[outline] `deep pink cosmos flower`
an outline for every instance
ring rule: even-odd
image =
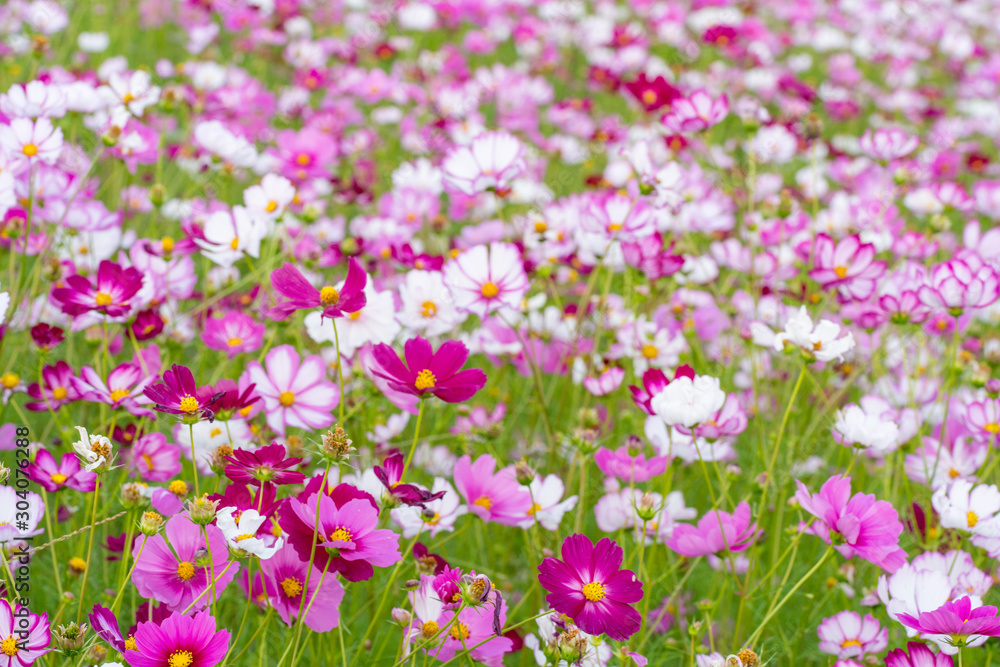
[[[25,667],[34,663],[37,659],[53,650],[49,648],[51,637],[48,616],[44,613],[40,615],[31,613],[29,609],[16,605],[12,608],[8,600],[0,599],[0,645],[2,652],[0,663],[3,667]]]
[[[922,303],[934,311],[945,311],[956,317],[962,314],[965,310],[975,308],[984,308],[994,303],[1000,296],[1000,277],[990,266],[985,264],[975,255],[967,255],[962,259],[956,258],[933,267],[927,283],[919,288],[918,295]]]
[[[326,380],[326,363],[320,355],[312,355],[302,359],[292,345],[282,345],[269,350],[265,358],[266,370],[256,360],[250,363],[242,378],[256,385],[256,393],[262,397],[268,425],[280,436],[284,436],[287,427],[310,429],[321,429],[333,424],[332,412],[340,402],[340,393],[337,384]]]
[[[281,443],[274,444],[251,451],[240,448],[235,450],[232,455],[223,457],[230,464],[225,467],[225,475],[234,482],[256,486],[268,483],[275,485],[292,484],[301,484],[306,478],[302,473],[288,469],[296,467],[303,459],[292,457],[286,458],[286,449]]]
[[[752,522],[750,506],[745,502],[741,502],[732,514],[718,510],[712,510],[705,513],[699,521],[696,527],[689,524],[677,524],[671,539],[666,542],[666,546],[678,553],[691,558],[723,553],[727,550],[734,553],[743,551],[751,546],[758,534],[756,523]]]
[[[508,466],[494,473],[496,462],[491,455],[482,455],[473,464],[469,455],[465,455],[456,462],[454,470],[454,480],[456,489],[465,500],[470,511],[485,521],[491,521],[505,525],[521,525],[532,506],[531,497],[526,488],[517,481],[514,466]]]
[[[38,451],[35,461],[27,468],[26,475],[47,491],[51,493],[67,488],[86,493],[94,491],[96,484],[96,474],[86,470],[81,467],[79,458],[73,453],[64,453],[58,465],[53,455],[47,450],[41,447]]]
[[[644,71],[634,80],[624,83],[624,88],[640,102],[648,113],[669,105],[682,96],[680,91],[669,84],[663,76],[658,76],[653,79],[649,79]]]
[[[623,551],[614,541],[604,537],[595,546],[586,535],[576,534],[565,538],[561,552],[562,560],[547,556],[538,566],[540,584],[549,592],[545,600],[557,611],[570,617],[581,630],[592,635],[606,634],[613,639],[623,642],[640,629],[641,615],[632,605],[643,598],[643,585],[631,570],[621,570]]]
[[[748,418],[736,395],[728,394],[722,408],[709,420],[689,429],[682,426],[676,427],[683,433],[692,432],[698,437],[712,440],[727,436],[735,436],[746,430],[748,423]]]
[[[693,92],[690,96],[676,99],[672,102],[670,112],[663,116],[661,121],[666,128],[673,133],[688,133],[701,131],[719,123],[725,118],[729,110],[728,98],[724,95],[718,98],[713,98],[705,89],[700,89]]]
[[[132,334],[137,341],[143,341],[155,338],[161,334],[165,325],[165,321],[155,309],[150,308],[137,313],[134,320],[129,326]]]
[[[661,392],[671,382],[659,368],[650,368],[642,376],[643,385],[642,389],[634,385],[629,387],[636,405],[648,415],[654,415],[651,405],[652,398]],[[696,376],[693,368],[687,364],[683,364],[676,369],[674,379],[681,377],[686,377],[693,381]]]
[[[287,544],[271,557],[261,562],[268,601],[287,625],[291,626],[293,619],[298,617],[304,595],[307,610],[304,619],[305,625],[315,632],[327,632],[339,624],[339,606],[344,595],[344,589],[335,576],[323,577],[321,571],[314,566],[310,577],[308,560],[302,560],[291,545]]]
[[[265,325],[256,323],[250,315],[237,311],[229,311],[221,318],[210,317],[205,320],[204,327],[201,338],[208,348],[226,352],[230,360],[241,353],[253,352],[261,347],[264,333],[266,329]]]
[[[102,639],[109,644],[116,650],[123,654],[126,649],[125,642],[120,630],[118,620],[110,610],[98,604],[94,606],[93,610],[88,616],[91,629]]]
[[[123,269],[120,264],[105,260],[100,262],[94,284],[83,276],[75,275],[66,278],[67,287],[57,288],[52,291],[52,296],[59,304],[63,312],[74,317],[90,311],[95,311],[113,317],[119,317],[128,313],[131,307],[130,302],[142,286],[143,278],[141,273],[133,267]]]
[[[136,417],[155,415],[153,411],[143,407],[151,403],[143,394],[145,387],[155,380],[156,376],[152,374],[144,376],[141,368],[137,364],[125,363],[112,370],[108,375],[106,384],[94,369],[88,366],[81,368],[80,377],[73,378],[73,386],[79,394],[81,400],[106,403],[114,408],[123,408]]]
[[[242,387],[233,380],[221,379],[214,386],[216,398],[213,408],[215,412],[216,419],[220,421],[228,421],[237,413],[244,417],[248,415],[253,405],[260,400],[260,396],[255,395],[256,385],[252,383],[247,383]]]
[[[818,519],[807,530],[835,548],[847,559],[857,555],[892,573],[906,563],[906,554],[898,545],[903,528],[896,511],[889,502],[876,500],[874,495],[859,492],[851,497],[851,478],[835,475],[828,480],[817,494],[811,494],[805,485],[797,480],[798,488],[796,497],[802,508]]]
[[[429,341],[419,336],[406,341],[404,345],[405,365],[390,346],[381,343],[373,347],[373,355],[379,367],[371,368],[374,374],[386,380],[393,389],[422,397],[433,395],[447,402],[454,403],[468,400],[486,384],[486,373],[479,369],[461,369],[470,354],[468,348],[460,341],[445,341],[435,353]]]
[[[919,613],[918,618],[906,613],[899,613],[898,620],[905,626],[916,630],[924,636],[938,644],[942,651],[951,655],[956,654],[959,648],[980,646],[990,637],[1000,637],[1000,617],[997,617],[997,607],[986,605],[974,607],[969,595],[955,600],[946,602],[936,610]]]
[[[200,596],[193,609],[203,609],[211,600],[212,592],[201,595],[206,589],[211,589],[213,566],[216,579],[214,590],[218,596],[232,580],[239,568],[239,562],[229,562],[225,536],[220,529],[213,525],[205,526],[211,553],[211,561],[200,528],[185,514],[173,516],[166,524],[164,531],[169,545],[161,532],[146,539],[146,545],[142,547],[144,536],[137,536],[133,545],[133,555],[136,559],[132,579],[141,596],[165,603],[172,611],[183,611]]]
[[[886,262],[874,259],[876,252],[874,244],[862,243],[858,235],[849,236],[836,243],[828,235],[820,233],[816,236],[812,253],[815,267],[808,274],[825,289],[838,289],[842,298],[860,301],[866,300],[874,294],[878,281],[886,272]],[[799,251],[807,256],[809,252],[807,240]]]
[[[67,404],[80,399],[80,394],[74,385],[73,380],[74,375],[72,369],[67,362],[60,360],[54,365],[42,368],[42,379],[44,386],[34,383],[29,386],[27,392],[34,401],[25,404],[26,409],[37,412],[56,411]]]
[[[664,456],[653,457],[647,460],[645,456],[641,451],[641,442],[636,438],[629,438],[628,444],[624,445],[613,451],[602,447],[594,455],[595,461],[600,469],[605,475],[622,479],[628,482],[644,482],[665,472],[668,462],[668,457]]]
[[[39,323],[31,328],[30,334],[35,345],[41,350],[48,351],[53,349],[57,346],[64,340],[65,336],[64,330],[60,327],[55,327],[51,326],[46,323]]]
[[[213,387],[209,385],[198,387],[190,370],[184,366],[176,364],[162,374],[162,382],[145,387],[143,394],[154,404],[154,410],[170,414],[180,415],[186,423],[203,420],[214,421],[214,414],[212,407],[216,397]]]
[[[935,654],[925,644],[917,642],[909,642],[906,649],[894,649],[885,656],[885,667],[954,667],[953,657],[942,652]]]
[[[151,622],[140,623],[134,633],[136,650],[126,650],[124,656],[132,667],[213,667],[223,660],[228,650],[230,638],[230,631],[218,628],[215,618],[206,610],[189,617],[176,612],[158,624]]]
[[[386,567],[403,559],[398,547],[399,535],[391,530],[377,528],[379,512],[370,498],[358,498],[357,489],[342,483],[329,494],[311,494],[303,501],[294,498],[288,500],[287,510],[282,513],[282,527],[289,535],[288,541],[295,549],[301,559],[308,562],[312,551],[314,530],[317,534],[314,565],[321,570],[327,568],[329,572],[340,572],[347,581],[365,581],[373,576],[375,566]],[[316,508],[319,501],[319,522],[317,531]]]
[[[180,447],[173,443],[168,443],[165,434],[154,432],[137,438],[129,453],[129,467],[137,472],[139,477],[147,481],[162,482],[170,480],[182,470]]]
[[[343,284],[339,289],[330,284],[318,289],[309,282],[294,265],[287,263],[272,272],[271,280],[275,290],[287,300],[272,307],[268,312],[268,316],[277,321],[282,321],[297,310],[303,309],[322,308],[322,317],[338,318],[361,310],[367,303],[364,289],[367,283],[367,274],[355,258],[349,258],[347,274]]]
[[[422,507],[425,503],[439,499],[445,495],[446,491],[434,493],[415,485],[401,483],[402,476],[404,471],[404,458],[401,453],[397,452],[386,458],[381,466],[374,466],[374,472],[376,476],[390,494],[399,502],[406,505]]]

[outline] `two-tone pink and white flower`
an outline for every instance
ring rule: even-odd
[[[519,139],[504,131],[491,131],[480,134],[467,146],[458,147],[448,154],[442,165],[444,187],[452,191],[472,195],[490,190],[502,195],[510,189],[512,181],[525,170],[526,164],[523,155],[523,147]]]
[[[859,147],[866,156],[876,160],[889,161],[901,158],[913,152],[917,147],[919,143],[918,137],[896,128],[880,128],[873,131],[868,129],[859,140]]]
[[[318,429],[330,426],[334,420],[332,412],[341,399],[338,386],[326,379],[326,364],[320,355],[312,355],[302,359],[291,345],[283,345],[270,349],[265,358],[266,367],[255,361],[250,363],[245,374],[248,381],[256,384],[256,393],[262,397],[268,425],[280,436],[284,436],[287,427]]]
[[[816,236],[813,250],[814,266],[809,275],[825,289],[837,289],[842,298],[850,300],[865,301],[875,293],[877,282],[886,272],[886,262],[875,259],[876,251],[874,244],[863,243],[858,235],[853,235],[836,242],[830,237],[821,233]]]
[[[461,253],[443,268],[444,284],[450,289],[456,307],[484,318],[490,313],[504,308],[519,309],[529,286],[529,280],[524,270],[521,255],[515,245],[499,242],[488,245],[477,245]]]
[[[723,95],[718,98],[714,98],[704,89],[695,90],[689,97],[676,99],[672,102],[670,112],[664,115],[661,120],[664,126],[671,132],[679,134],[697,132],[706,129],[719,123],[728,115],[729,105],[727,96]]]
[[[975,255],[970,254],[961,259],[956,258],[935,266],[931,271],[927,283],[919,288],[918,296],[923,304],[936,311],[946,311],[950,314],[956,316],[971,308],[984,308],[994,303],[1000,296],[1000,277],[993,268],[983,262]]]

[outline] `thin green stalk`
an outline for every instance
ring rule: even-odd
[[[831,545],[815,564],[788,592],[777,605],[772,606],[757,628],[750,636],[745,644],[747,646],[752,646],[763,631],[769,621],[787,602],[798,590],[826,561],[829,556],[833,553],[834,549]]]
[[[86,563],[81,584],[80,597],[76,622],[79,624],[82,620],[85,601],[85,595],[88,576],[92,565],[91,560],[92,550],[96,525],[97,508],[101,478],[99,474],[96,478],[91,516],[90,534],[85,561]]]

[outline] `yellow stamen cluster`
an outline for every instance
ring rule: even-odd
[[[290,577],[285,579],[280,583],[283,591],[287,597],[294,598],[299,596],[304,588],[301,583],[296,577]]]
[[[595,602],[604,599],[605,595],[605,589],[602,583],[598,582],[591,582],[583,586],[582,591],[587,600]]]
[[[178,650],[171,653],[168,659],[168,667],[189,667],[193,664],[194,660],[193,654],[189,651],[183,650]]]
[[[436,376],[428,369],[424,369],[418,373],[415,382],[415,389],[422,390],[433,388],[436,386]]]
[[[195,573],[195,566],[190,562],[185,561],[179,563],[177,569],[178,575],[182,580],[187,581],[191,579]]]
[[[285,391],[280,394],[279,399],[280,404],[285,407],[289,407],[294,404],[295,398],[295,394],[289,391]]]
[[[197,399],[190,395],[185,395],[181,400],[179,404],[179,408],[182,412],[191,413],[198,411],[199,407],[199,403]]]
[[[340,298],[338,290],[331,286],[324,286],[320,292],[320,301],[323,306],[329,306],[337,304]]]

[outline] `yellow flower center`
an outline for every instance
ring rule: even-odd
[[[221,434],[222,432],[223,431],[219,428],[217,427],[212,429],[210,433],[210,438],[214,438]]]
[[[85,560],[79,557],[74,557],[69,560],[69,564],[70,568],[76,571],[81,572],[86,571],[87,564]]]
[[[469,638],[470,634],[469,627],[465,624],[459,622],[453,625],[449,633],[452,638],[456,640],[464,640]]]
[[[177,570],[178,575],[182,580],[187,581],[191,579],[195,573],[195,568],[192,563],[185,561],[179,563]]]
[[[234,237],[231,242],[230,246],[233,251],[237,250],[239,246],[239,237]]]
[[[19,379],[19,375],[12,373],[6,373],[0,377],[0,383],[4,387],[8,389],[12,389],[18,385]]]
[[[175,480],[171,481],[168,487],[169,491],[175,495],[180,496],[186,495],[188,491],[186,483],[182,480]]]
[[[38,153],[38,149],[36,145],[32,143],[27,143],[22,149],[23,154],[28,157],[33,157]]]
[[[189,413],[196,412],[199,408],[198,400],[194,397],[186,394],[180,401],[179,408],[182,412]]]
[[[240,534],[242,535],[238,535],[235,539],[235,542],[239,543],[248,539],[254,538],[254,534]]]
[[[623,226],[621,224],[617,223],[612,223],[607,226],[607,231],[613,233],[621,230]]]
[[[423,390],[436,387],[436,376],[428,369],[423,369],[417,376],[415,382],[415,387],[419,390]]]
[[[265,207],[265,211],[270,213],[275,211],[278,206],[277,202],[272,200],[267,203]]]
[[[51,481],[58,485],[62,484],[66,481],[67,477],[66,475],[59,473],[55,473],[50,476]]]
[[[641,354],[647,359],[655,359],[658,355],[658,350],[655,346],[650,344],[647,344],[642,347]]]
[[[499,293],[499,289],[497,285],[491,282],[487,282],[482,286],[481,291],[482,295],[487,298],[491,298],[495,297]]]
[[[105,307],[111,305],[113,301],[112,297],[110,294],[103,292],[98,292],[95,296],[95,302],[97,306]]]
[[[429,638],[434,636],[439,630],[439,624],[432,620],[424,623],[421,627],[421,633],[424,638]]]
[[[354,312],[348,313],[348,316],[351,321],[355,321],[359,319],[361,317],[362,311],[359,310]]]
[[[481,496],[472,504],[482,507],[487,510],[490,510],[492,506],[492,502],[490,498],[486,496]]]
[[[288,407],[294,404],[295,398],[295,393],[288,391],[280,393],[279,401],[283,407]]]
[[[130,93],[125,93],[125,94],[122,99],[123,103],[127,104],[131,102],[135,100],[134,96]]]
[[[164,236],[161,240],[161,244],[163,252],[171,252],[174,248],[175,242],[173,238]]]
[[[541,505],[537,503],[536,503],[526,512],[530,516],[534,516],[536,512],[537,512],[543,509]]]
[[[842,279],[846,277],[848,271],[847,267],[842,266],[838,266],[833,269],[838,278]]]
[[[595,602],[604,599],[605,595],[605,589],[602,583],[598,582],[592,582],[583,586],[582,591],[587,600]]]
[[[290,577],[285,579],[281,582],[281,586],[286,596],[292,598],[298,597],[301,593],[303,589],[301,582],[296,577]]]
[[[950,468],[948,472],[949,476],[953,479],[958,477],[960,476],[960,472],[954,468]]]
[[[133,635],[129,635],[129,636],[124,643],[126,650],[137,650],[137,645],[135,639]]]
[[[52,391],[53,398],[57,400],[61,400],[65,398],[67,394],[67,390],[62,387],[57,387]]]
[[[17,639],[13,636],[11,636],[0,642],[0,650],[6,655],[12,657],[17,655],[18,651]]]
[[[353,541],[353,537],[351,533],[346,529],[341,527],[335,530],[329,537],[327,541],[333,542],[338,541],[350,542]]]
[[[651,90],[647,90],[642,93],[642,100],[646,105],[650,105],[654,104],[657,100],[657,95],[655,91]]]
[[[849,639],[842,642],[841,647],[845,649],[849,647],[856,646],[860,647],[863,644],[857,639]]]
[[[534,224],[534,232],[541,234],[547,231],[547,225],[544,221],[539,221]]]
[[[301,166],[308,166],[311,162],[311,158],[308,154],[300,153],[296,158],[296,162]]]
[[[339,301],[340,297],[338,290],[331,286],[325,286],[321,289],[320,298],[322,305],[327,306],[335,305]]]
[[[976,514],[971,511],[967,513],[967,518],[968,528],[972,528],[976,526],[978,522],[978,518]]]
[[[426,301],[421,304],[422,307],[421,312],[422,317],[427,318],[434,317],[437,313],[437,307],[435,303],[430,301]]]
[[[182,650],[172,652],[168,659],[168,667],[190,667],[194,661],[193,655],[190,651]]]
[[[435,512],[435,514],[429,519],[425,519],[425,523],[429,525],[436,525],[440,522],[441,517],[439,513]]]
[[[1000,434],[1000,423],[992,422],[994,423],[989,423],[984,426],[984,430],[994,435]]]
[[[116,403],[124,399],[129,395],[129,391],[124,389],[116,389],[111,392],[110,397],[112,401]]]

